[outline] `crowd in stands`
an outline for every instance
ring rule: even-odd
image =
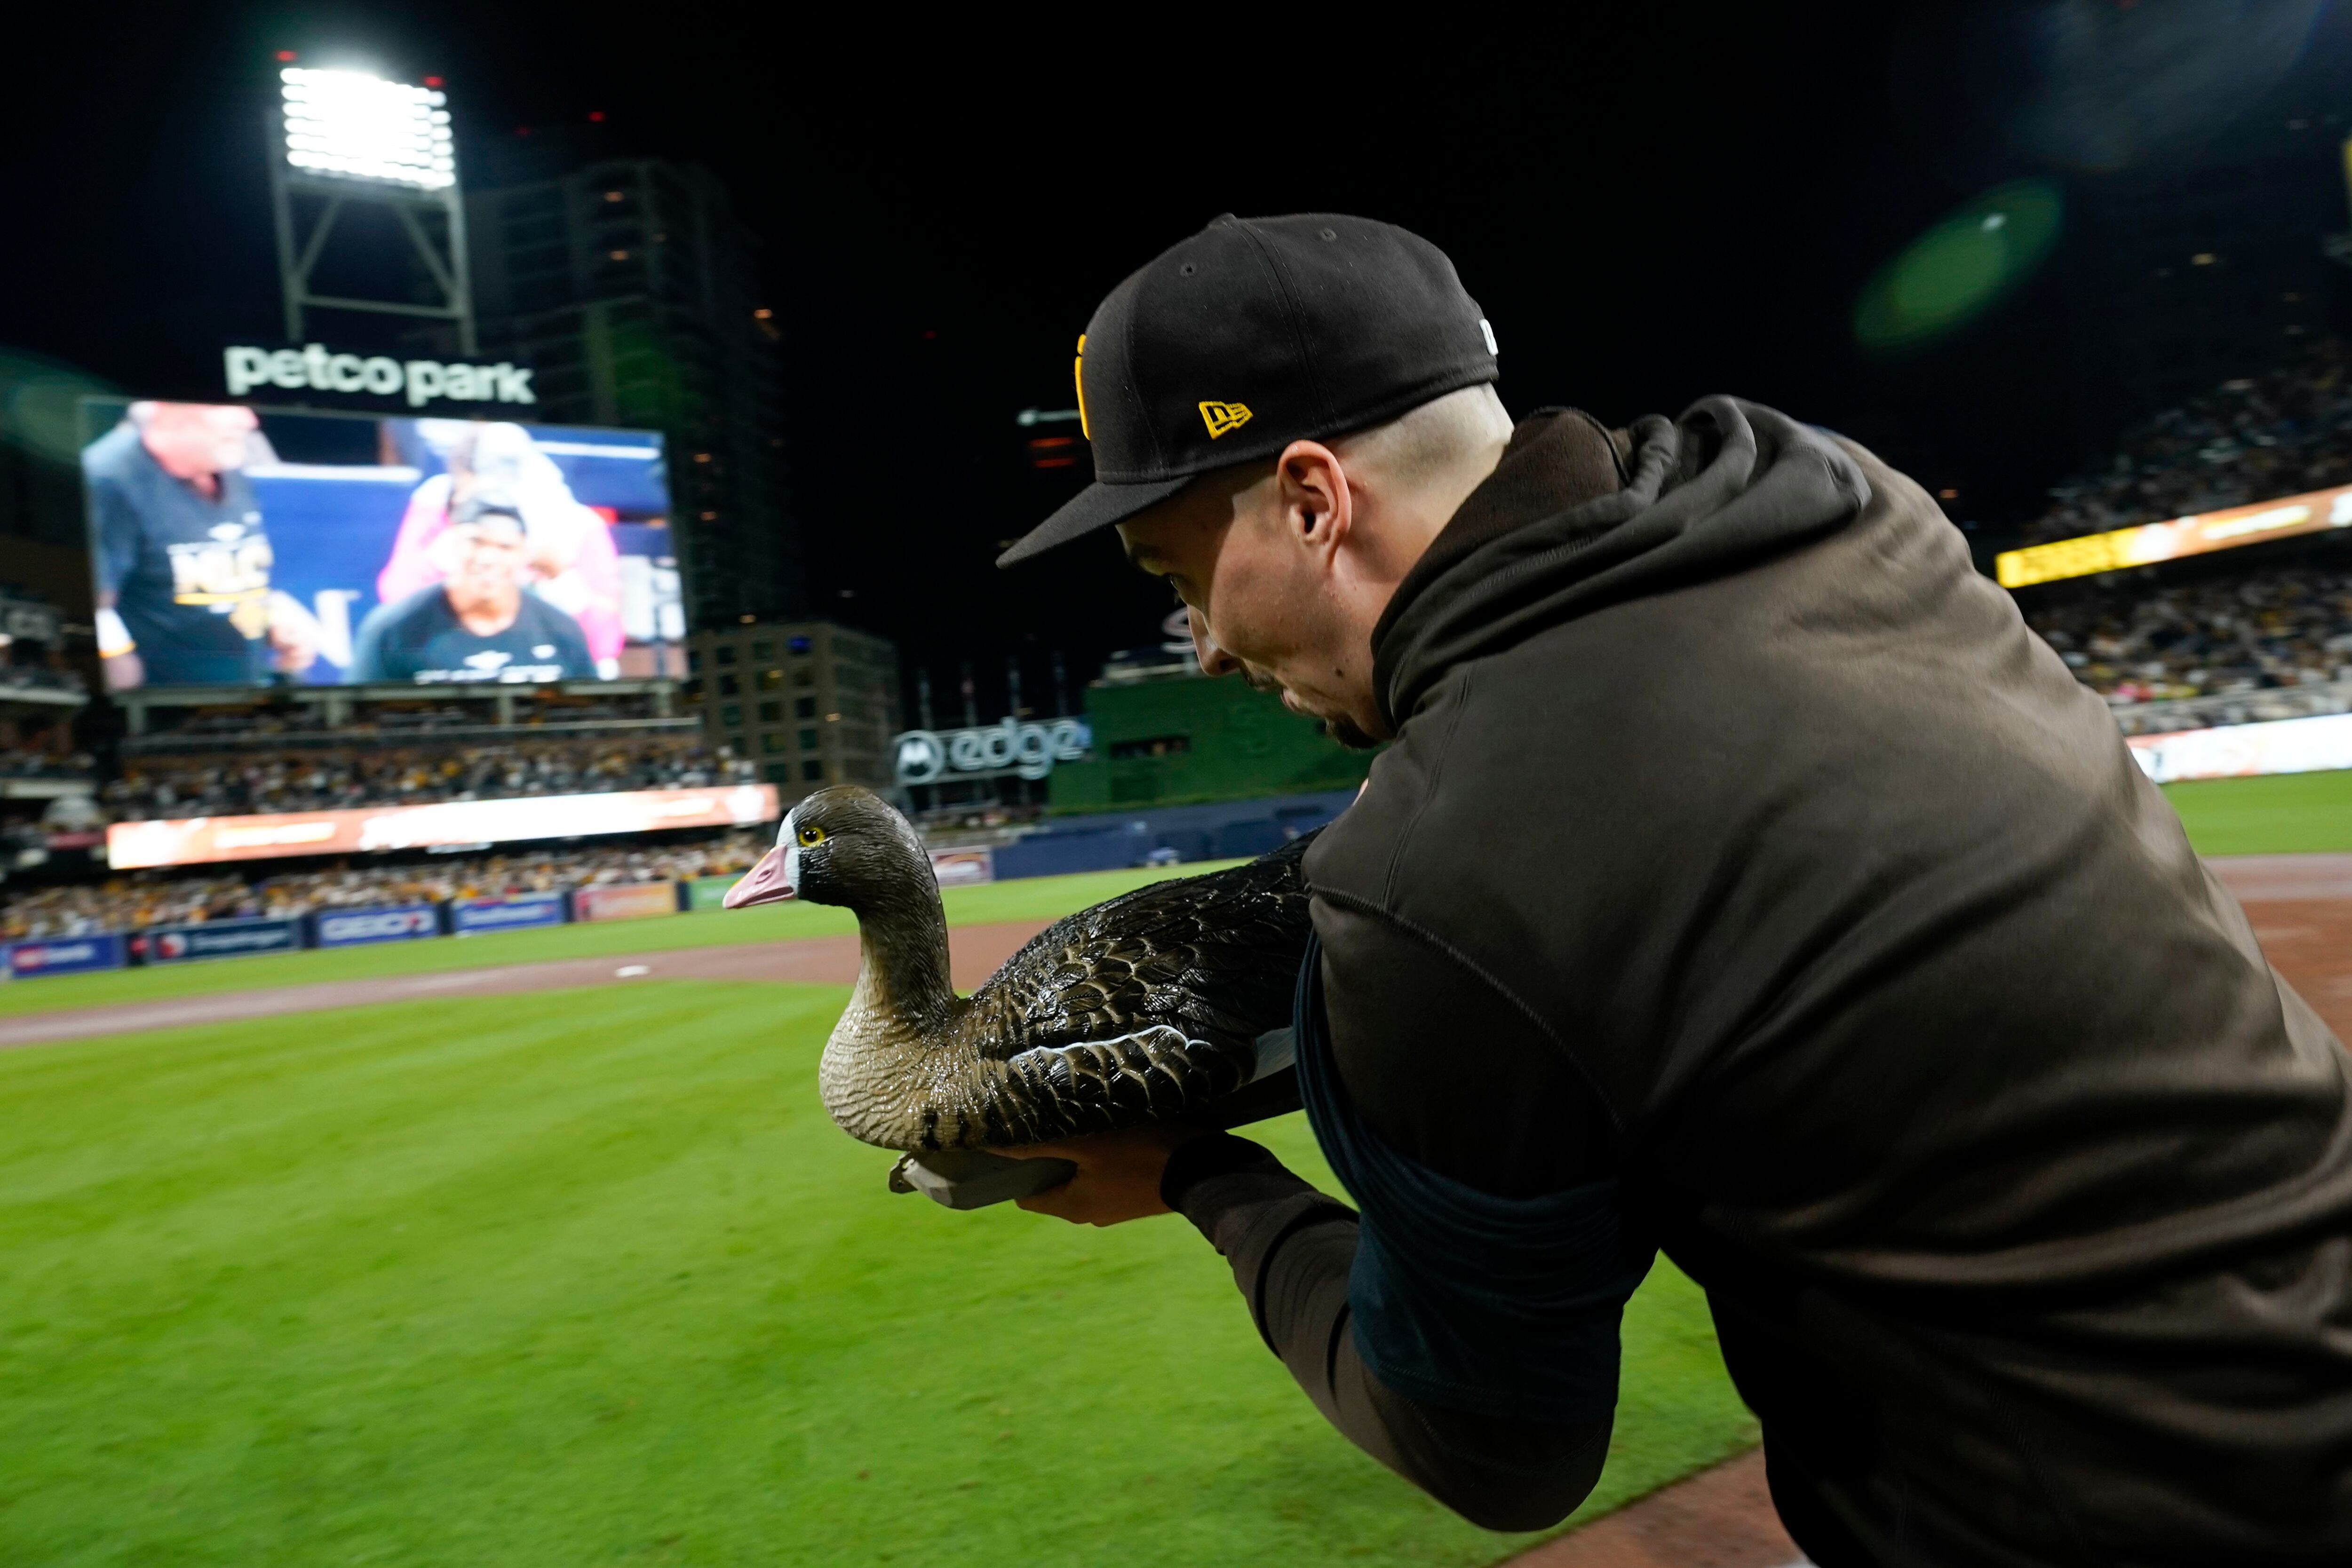
[[[705,840],[661,845],[619,843],[431,861],[424,863],[373,865],[361,863],[257,877],[137,873],[97,883],[45,887],[0,895],[0,939],[45,938],[222,919],[299,915],[320,909],[409,904],[555,891],[590,885],[671,881],[742,873],[771,847],[772,835],[761,830],[738,830]]]
[[[2176,699],[2352,679],[2352,573],[2284,564],[2212,580],[2158,588],[2053,587],[2031,596],[2021,605],[2029,624],[2057,650],[2083,682],[2116,704]]]
[[[2318,342],[2293,364],[2265,375],[2230,381],[2211,393],[2162,413],[2126,437],[2111,466],[2053,487],[2054,507],[2023,531],[2028,543],[2075,537],[2352,483],[2352,358],[2340,341]]]
[[[0,747],[0,778],[69,778],[85,779],[90,776],[95,763],[88,751],[60,753],[45,749]]]
[[[87,692],[87,684],[79,674],[70,669],[51,667],[36,664],[0,664],[0,686],[26,690],[48,690],[76,692]]]
[[[102,787],[101,800],[115,821],[269,813],[536,795],[699,787],[757,780],[756,768],[747,760],[722,758],[688,734],[593,738],[520,739],[490,745],[428,749],[377,747],[332,750],[133,758],[125,760],[123,777]]]
[[[316,704],[190,711],[154,734],[162,741],[217,739],[227,740],[332,734],[368,736],[426,736],[455,731],[481,731],[494,727],[496,719],[485,703],[454,704],[423,706],[369,706],[352,715],[331,719],[326,706]],[[516,726],[499,727],[499,734],[528,733],[543,726],[581,726],[640,720],[660,716],[652,698],[639,694],[586,702],[543,703],[523,709]],[[507,694],[523,700],[538,694],[505,688]]]

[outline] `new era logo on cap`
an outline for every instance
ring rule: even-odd
[[[1211,439],[1214,440],[1236,429],[1252,418],[1252,412],[1245,404],[1202,400],[1198,406]]]
[[[1442,251],[1404,229],[1339,214],[1297,214],[1253,221],[1223,216],[1128,277],[1103,301],[1080,340],[1075,369],[1084,433],[1091,445],[1096,482],[998,559],[1005,566],[1124,519],[1171,497],[1202,473],[1275,457],[1294,440],[1330,438],[1379,425],[1443,394],[1498,379],[1493,333]]]

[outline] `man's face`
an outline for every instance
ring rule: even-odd
[[[461,612],[489,610],[509,612],[518,605],[527,565],[527,539],[519,519],[493,513],[448,530],[454,543],[446,587],[452,606]]]
[[[1343,745],[1366,747],[1375,743],[1368,728],[1378,720],[1364,660],[1334,660],[1329,652],[1350,634],[1328,590],[1328,560],[1321,552],[1307,548],[1287,525],[1274,475],[1254,465],[1242,473],[1210,475],[1168,501],[1118,526],[1131,562],[1169,581],[1184,605],[1202,669],[1213,674],[1238,673],[1258,689],[1278,691],[1290,710],[1316,718]]]
[[[241,468],[245,461],[249,436],[258,427],[256,414],[243,406],[201,405],[165,402],[156,404],[141,434],[142,444],[166,472],[182,480],[212,476]]]

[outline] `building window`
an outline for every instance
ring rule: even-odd
[[[800,719],[813,719],[815,716],[815,702],[813,696],[794,699],[794,717]]]
[[[804,781],[821,781],[824,777],[823,764],[815,759],[802,762],[802,777]]]
[[[729,745],[735,757],[749,758],[750,754],[744,736],[736,735],[729,737]]]
[[[737,660],[737,650],[732,644],[723,644],[715,649],[717,663],[723,665],[735,664]]]
[[[761,723],[766,724],[780,722],[782,718],[782,703],[774,701],[768,701],[758,704],[758,715]]]
[[[761,750],[767,754],[773,755],[785,753],[788,749],[785,736],[781,732],[766,732],[761,736]]]
[[[819,731],[814,727],[803,727],[798,731],[798,739],[801,749],[810,751],[819,749]]]
[[[688,669],[690,674],[698,673],[701,666],[701,655],[699,650],[690,649],[688,652]]]
[[[792,768],[789,762],[767,763],[763,769],[763,777],[769,782],[781,785],[791,782]]]
[[[739,695],[739,678],[734,673],[726,673],[719,676],[719,691],[721,696],[731,696]]]
[[[721,707],[721,724],[731,728],[739,726],[742,723],[740,705],[736,704],[727,704]]]
[[[774,658],[774,646],[772,642],[762,641],[755,641],[751,644],[750,658],[752,663],[763,663],[771,661]]]
[[[770,669],[761,672],[759,678],[760,689],[764,690],[776,690],[781,688],[783,679],[783,673],[778,669]]]
[[[811,651],[812,643],[811,639],[806,636],[793,636],[788,639],[787,646],[791,653],[797,655],[805,655]]]
[[[814,686],[814,672],[804,667],[794,669],[792,675],[792,685],[800,688],[805,688]]]

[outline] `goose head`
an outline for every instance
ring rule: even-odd
[[[955,1025],[970,1005],[952,990],[945,919],[928,851],[910,824],[885,800],[865,789],[845,786],[818,790],[795,805],[781,825],[776,844],[724,897],[730,910],[791,898],[849,908],[857,917],[861,958],[852,998],[830,1036],[820,1064],[819,1087],[832,1118],[852,1135],[882,1147],[912,1148],[921,1139],[928,1088],[936,1079],[943,1053],[967,1066]]]
[[[879,796],[854,785],[818,789],[799,802],[784,817],[774,846],[724,895],[724,908],[734,909],[789,899],[845,907],[861,915],[878,915],[909,906],[938,908],[938,889],[929,853],[908,821]]]

